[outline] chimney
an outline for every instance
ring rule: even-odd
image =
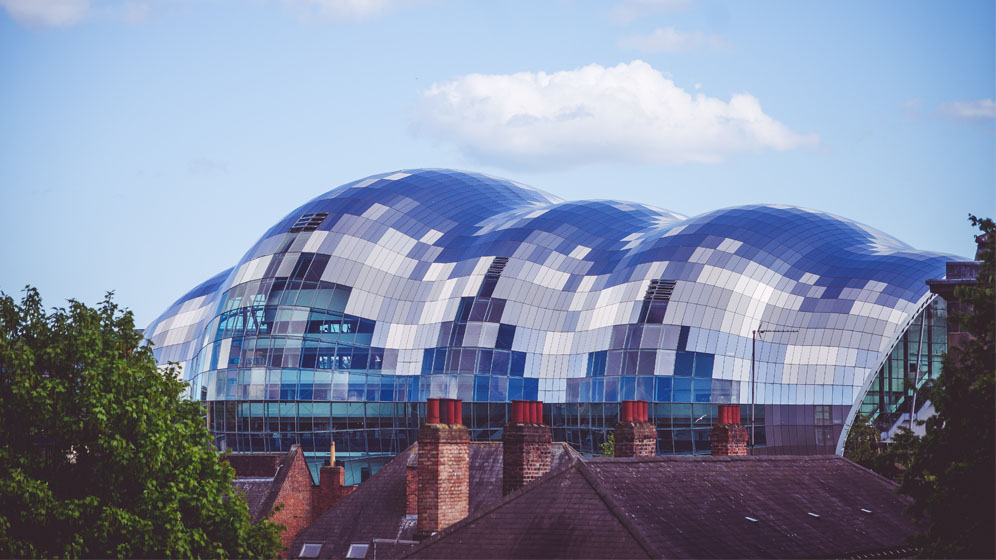
[[[719,417],[717,423],[712,427],[711,436],[711,455],[716,456],[747,456],[748,431],[740,424],[740,405],[719,405],[718,409]]]
[[[418,515],[418,476],[417,449],[415,454],[410,455],[406,464],[406,504],[405,515]]]
[[[469,432],[462,424],[462,401],[455,399],[427,399],[427,422],[420,427],[418,437],[417,482],[418,493],[417,500],[418,524],[416,539],[423,539],[465,518],[469,511]]]
[[[542,402],[536,401],[512,400],[512,417],[503,432],[503,473],[502,488],[503,496],[511,493],[548,472],[551,467],[551,431],[548,425],[543,424],[542,413]]]
[[[330,448],[330,465],[319,467],[319,485],[313,491],[312,521],[316,520],[350,492],[344,484],[345,469],[341,466],[335,466],[335,443],[333,442]]]
[[[657,449],[657,434],[656,427],[648,421],[648,405],[646,401],[623,401],[620,412],[620,421],[616,424],[614,433],[615,443],[614,453],[616,457],[651,457],[656,455]]]

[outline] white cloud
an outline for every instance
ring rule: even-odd
[[[716,35],[708,35],[700,31],[684,32],[671,27],[657,28],[649,34],[628,36],[620,40],[621,47],[652,53],[666,52],[690,51],[707,49],[716,50],[726,50],[730,47],[722,38]]]
[[[11,18],[23,25],[43,27],[63,27],[78,23],[86,16],[89,9],[89,0],[0,0],[0,4]]]
[[[996,103],[991,99],[983,99],[972,101],[957,101],[941,104],[938,109],[938,113],[942,116],[953,119],[962,121],[988,123],[996,119]]]
[[[692,0],[624,0],[617,4],[612,8],[611,15],[612,19],[616,21],[625,23],[652,14],[659,14],[683,11],[690,9],[693,3]]]
[[[283,0],[284,4],[296,9],[305,17],[314,17],[337,20],[358,21],[378,17],[396,9],[403,0]]]
[[[784,150],[819,144],[816,134],[799,134],[765,114],[756,98],[746,92],[733,95],[729,102],[680,89],[671,79],[640,60],[607,68],[594,64],[579,69],[548,74],[524,72],[507,75],[470,74],[445,83],[435,84],[423,92],[415,113],[415,130],[455,144],[471,157],[512,167],[550,168],[571,166],[596,161],[626,161],[663,163],[719,162],[731,155],[769,150]]]

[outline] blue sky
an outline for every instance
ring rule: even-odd
[[[356,0],[0,0],[0,257],[0,290],[16,295],[26,283],[37,286],[50,306],[74,297],[92,304],[111,289],[143,327],[188,289],[238,260],[259,235],[293,208],[332,187],[375,173],[410,167],[454,167],[511,178],[568,199],[610,198],[643,202],[688,215],[739,204],[780,203],[820,209],[871,225],[922,249],[970,256],[975,252],[967,213],[992,216],[996,207],[996,16],[992,1],[918,2],[765,2],[662,0],[512,2]]]

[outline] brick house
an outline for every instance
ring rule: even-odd
[[[346,496],[353,492],[356,486],[344,486],[344,467],[334,465],[334,447],[330,459],[331,465],[321,467],[319,474],[319,484],[315,484],[299,445],[293,445],[286,455],[266,454],[243,454],[229,455],[225,459],[236,471],[236,478],[232,484],[246,495],[251,519],[254,523],[267,517],[278,504],[282,507],[272,515],[271,520],[286,527],[281,538],[286,552],[299,533]]]
[[[713,456],[656,456],[654,428],[647,422],[645,402],[625,402],[616,429],[616,458],[584,458],[564,444],[552,443],[539,432],[549,429],[535,413],[535,403],[515,403],[503,443],[467,443],[450,403],[428,403],[430,421],[413,445],[297,536],[290,551],[294,558],[450,558],[865,557],[906,557],[916,552],[905,541],[917,530],[905,510],[909,501],[896,495],[894,483],[839,456],[746,456],[746,431],[740,423],[738,406],[721,406],[713,434]],[[453,521],[464,510],[467,516]]]

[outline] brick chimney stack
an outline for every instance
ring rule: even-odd
[[[512,416],[509,423],[505,425],[503,433],[503,481],[502,488],[503,496],[511,493],[548,472],[551,467],[551,431],[549,426],[543,423],[541,401],[512,400]]]
[[[417,516],[418,512],[418,450],[416,446],[415,451],[408,456],[405,465],[406,479],[406,497],[405,514],[408,516]]]
[[[741,425],[740,414],[740,407],[736,405],[719,405],[719,417],[717,423],[712,427],[711,436],[711,455],[716,456],[747,456],[748,433],[745,427]]]
[[[417,498],[418,526],[416,538],[423,539],[465,518],[469,512],[469,431],[462,424],[462,401],[455,399],[428,399],[426,423],[420,427],[418,437],[417,482],[418,493]]]
[[[330,465],[319,467],[319,485],[313,489],[312,498],[312,520],[315,520],[329,510],[340,500],[350,493],[355,488],[344,486],[345,467],[335,465],[335,444],[333,441],[330,448]]]
[[[615,440],[614,453],[616,457],[651,457],[656,455],[657,447],[657,434],[656,427],[648,421],[648,405],[646,401],[623,401],[620,413],[620,421],[616,424],[614,436]]]

